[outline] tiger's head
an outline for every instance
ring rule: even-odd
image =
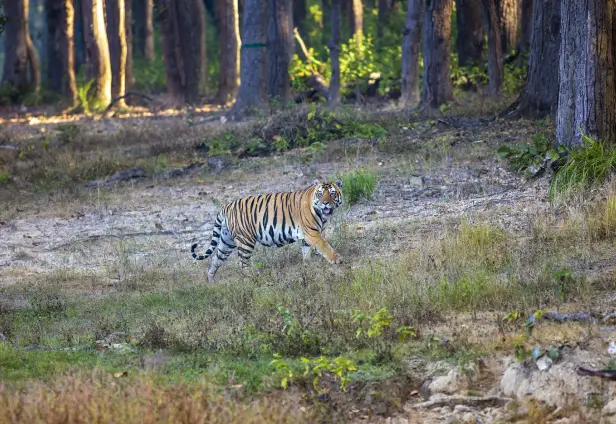
[[[314,179],[314,184],[316,187],[313,198],[313,207],[320,212],[323,217],[328,217],[333,214],[333,210],[343,204],[342,184],[342,180],[337,180],[336,183],[321,183],[318,179]]]

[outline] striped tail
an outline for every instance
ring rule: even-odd
[[[198,255],[195,251],[199,243],[192,244],[191,249],[192,257],[197,260],[204,260],[211,256],[215,251],[220,239],[222,225],[224,218],[221,213],[219,213],[215,222],[211,240],[208,248],[203,255]]]

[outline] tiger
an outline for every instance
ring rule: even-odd
[[[208,282],[213,282],[216,273],[237,247],[242,268],[250,267],[250,260],[256,243],[270,247],[274,246],[279,247],[302,240],[302,252],[303,260],[307,260],[313,251],[323,257],[331,264],[343,264],[342,258],[322,236],[324,226],[335,210],[343,204],[342,181],[338,180],[334,183],[322,183],[316,178],[313,185],[298,191],[256,195],[238,199],[224,205],[218,211],[209,246],[203,255],[197,255],[198,242],[191,246],[192,257],[197,260],[204,260],[213,255],[207,275]]]

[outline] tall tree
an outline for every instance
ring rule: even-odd
[[[504,69],[502,49],[497,13],[494,0],[482,0],[485,26],[488,34],[488,64],[489,88],[491,96],[497,96],[501,89],[504,76]]]
[[[291,0],[269,0],[269,18],[267,42],[268,48],[268,62],[269,66],[268,81],[268,94],[270,98],[275,100],[282,104],[286,103],[288,95],[289,81],[289,70],[291,43],[292,41],[290,24],[291,10]]]
[[[74,57],[75,53],[74,38],[74,21],[75,17],[74,4],[74,0],[46,0],[45,6],[47,30],[47,57],[49,58],[47,66],[47,75],[49,87],[52,91],[58,93],[67,98],[75,105],[77,98]]]
[[[330,54],[331,70],[330,82],[328,96],[328,106],[333,107],[337,106],[340,102],[341,71],[339,58],[340,52],[341,0],[332,0],[331,5],[331,37],[329,45]]]
[[[496,0],[496,4],[498,19],[500,24],[501,38],[501,46],[503,52],[508,52],[511,48],[516,46],[518,34],[518,29],[520,25],[520,17],[521,11],[520,4],[520,0]]]
[[[267,87],[266,76],[267,53],[266,48],[267,8],[263,8],[263,3],[258,0],[244,0],[244,7],[242,33],[242,41],[240,75],[240,85],[237,98],[232,109],[232,115],[242,115],[253,109],[257,109],[265,105]]]
[[[125,18],[126,56],[126,79],[126,90],[130,89],[134,85],[133,64],[133,0],[125,0]]]
[[[402,101],[405,106],[416,106],[419,102],[420,98],[419,81],[419,56],[420,48],[424,0],[408,0],[408,3],[402,45],[402,61],[401,84]]]
[[[205,83],[205,10],[202,0],[160,0],[160,6],[158,16],[160,23],[168,91],[177,101],[186,102],[193,104],[198,102]]]
[[[225,104],[236,96],[239,85],[240,59],[240,46],[238,0],[216,0],[216,12],[218,23],[218,29],[220,48],[220,67],[218,92],[216,98],[217,103],[221,104]]]
[[[616,98],[616,5],[614,0],[578,0],[561,2],[561,33],[559,75],[559,95],[556,128],[558,144],[570,146],[580,145],[581,141],[581,131],[593,137],[613,143],[616,142],[616,106],[614,102]]]
[[[516,48],[522,51],[528,51],[530,47],[531,37],[533,25],[533,0],[522,0],[521,7],[521,27],[522,27],[520,39]]]
[[[453,87],[450,74],[450,56],[451,18],[453,7],[453,0],[426,0],[425,7],[423,29],[423,59],[424,63],[423,74],[422,103],[427,106],[435,108],[453,99]]]
[[[153,63],[155,54],[154,47],[154,29],[153,18],[154,0],[133,0],[134,22],[134,36],[136,43],[137,49],[142,56],[146,59],[148,63]]]
[[[40,69],[34,47],[30,38],[28,27],[28,13],[29,7],[28,0],[14,0],[12,1],[6,1],[4,5],[4,12],[6,17],[6,21],[4,37],[5,43],[5,56],[2,81],[2,84],[7,84],[15,87],[20,95],[31,91],[36,90],[40,87]],[[29,65],[32,78],[28,79],[28,69]]]
[[[94,99],[101,105],[106,105],[110,103],[111,99],[111,85],[112,79],[109,48],[107,36],[105,28],[104,11],[104,0],[81,0],[81,9],[83,16],[83,24],[85,44],[86,78],[94,81],[91,89]]]
[[[126,90],[126,65],[127,53],[126,30],[126,21],[125,4],[124,0],[106,0],[107,35],[108,39],[109,47],[112,78],[111,92],[113,97],[119,97],[124,95]],[[119,104],[125,104],[121,100]]]
[[[518,98],[501,116],[505,116],[512,120],[520,117],[535,118],[541,118],[549,114],[555,118],[558,100],[558,84],[559,78],[558,69],[554,64],[558,62],[558,57],[560,50],[561,37],[560,12],[561,5],[559,0],[534,1],[532,14],[533,18],[528,71],[526,85]]]
[[[460,66],[465,66],[471,63],[481,61],[484,44],[484,33],[482,15],[482,5],[481,0],[456,0],[456,16],[457,32],[456,45]]]
[[[363,7],[362,0],[351,0],[352,4],[351,23],[351,32],[354,39],[357,47],[360,52],[363,41]]]

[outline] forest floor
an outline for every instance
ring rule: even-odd
[[[616,368],[614,356],[607,351],[616,333],[610,321],[616,293],[616,196],[610,183],[582,199],[556,204],[546,201],[549,176],[528,180],[510,171],[496,151],[502,144],[529,143],[536,135],[551,137],[554,129],[546,122],[492,120],[480,123],[475,118],[429,117],[395,111],[372,113],[350,109],[330,116],[302,108],[244,123],[232,123],[193,114],[78,119],[68,122],[43,117],[10,119],[0,127],[0,285],[0,415],[14,417],[12,422],[33,422],[64,418],[72,422],[93,421],[95,417],[127,423],[162,417],[171,422],[351,422],[429,423],[453,422],[616,422],[613,385],[597,378],[577,375],[576,368]],[[216,283],[207,284],[206,263],[193,260],[189,250],[194,241],[206,246],[219,205],[247,194],[296,190],[311,184],[314,179],[351,178],[358,168],[377,179],[373,193],[337,211],[324,235],[348,265],[336,268],[317,256],[303,263],[299,246],[256,250],[250,270],[242,270],[235,255],[218,271]],[[343,127],[343,133],[316,147],[296,147],[278,154],[270,145],[303,124],[305,140]],[[546,312],[583,312],[589,316],[564,321]],[[537,348],[554,359],[534,359],[532,351]],[[125,169],[116,181],[106,178]]]

